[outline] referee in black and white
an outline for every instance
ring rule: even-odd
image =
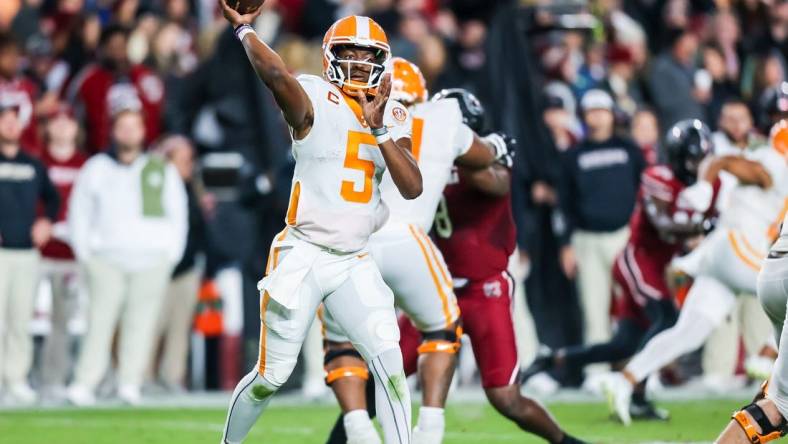
[[[25,153],[20,145],[20,139],[24,125],[20,118],[18,104],[14,103],[11,96],[0,92],[0,390],[5,392],[10,400],[19,404],[29,404],[36,401],[36,394],[30,387],[27,379],[32,361],[32,338],[28,331],[34,308],[34,302],[38,281],[39,247],[46,243],[51,235],[52,221],[56,220],[60,203],[59,196],[44,167],[38,160]]]

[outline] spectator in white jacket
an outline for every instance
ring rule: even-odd
[[[95,402],[95,389],[106,373],[112,352],[113,337],[117,328],[119,335],[117,346],[118,366],[117,372],[118,398],[130,404],[138,404],[141,398],[140,389],[148,366],[158,317],[172,270],[183,253],[187,231],[187,199],[182,181],[176,169],[161,158],[144,153],[145,128],[139,100],[135,97],[121,96],[109,101],[113,117],[111,131],[112,147],[105,153],[95,155],[83,167],[71,195],[68,218],[74,252],[85,273],[90,296],[88,327],[78,359],[73,382],[67,393],[69,400],[76,405],[89,405]]]

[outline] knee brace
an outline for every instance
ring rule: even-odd
[[[357,377],[367,381],[369,378],[369,373],[367,367],[357,366],[345,366],[330,370],[325,370],[325,383],[330,386],[334,382],[339,379],[349,377]],[[354,349],[335,349],[326,351],[324,358],[324,366],[326,366],[333,360],[344,356],[355,357],[363,361],[362,356]]]
[[[753,402],[733,414],[732,418],[737,422],[747,436],[748,440],[754,444],[762,444],[779,438],[788,434],[788,421],[782,417],[779,425],[772,425],[762,408]],[[754,421],[762,428],[760,433],[756,432],[754,427],[749,418],[745,415],[745,411],[750,414]]]
[[[458,326],[453,330],[441,330],[433,332],[429,332],[423,333],[423,341],[417,350],[418,354],[433,353],[437,352],[442,353],[456,354],[459,350],[461,346],[462,327]]]

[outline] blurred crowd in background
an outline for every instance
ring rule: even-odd
[[[0,118],[0,200],[0,253],[0,269],[0,386],[19,402],[35,401],[34,387],[44,396],[60,396],[70,382],[71,398],[87,403],[109,383],[130,403],[138,402],[142,385],[155,381],[159,389],[230,388],[258,356],[259,311],[256,284],[263,271],[271,237],[281,229],[293,172],[288,131],[274,100],[256,76],[214,0],[3,0],[0,4],[0,113],[18,118],[20,155],[8,147],[15,123]],[[255,25],[259,37],[276,49],[294,73],[321,74],[321,36],[336,19],[351,14],[369,15],[387,30],[393,54],[418,63],[432,92],[448,87],[464,87],[476,93],[488,110],[488,129],[502,130],[519,139],[513,199],[518,225],[518,267],[531,269],[523,283],[536,336],[524,340],[558,347],[609,338],[610,271],[613,259],[625,243],[637,182],[576,189],[584,172],[567,165],[572,149],[627,145],[637,152],[635,169],[659,161],[662,132],[679,119],[700,118],[714,130],[717,150],[736,150],[762,143],[773,120],[788,113],[788,2],[777,0],[560,0],[554,1],[452,0],[267,0]],[[35,213],[26,220],[19,195],[29,185]],[[552,375],[563,385],[580,385],[582,373]],[[125,208],[131,193],[143,193],[144,208]],[[46,167],[48,179],[29,174],[39,165]],[[5,230],[21,233],[16,244]],[[161,223],[149,224],[149,215],[159,215]],[[320,354],[318,346],[303,353]]]

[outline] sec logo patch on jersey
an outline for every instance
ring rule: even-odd
[[[400,122],[404,122],[405,121],[407,117],[407,113],[403,108],[399,107],[393,107],[392,110],[393,117],[398,121]]]

